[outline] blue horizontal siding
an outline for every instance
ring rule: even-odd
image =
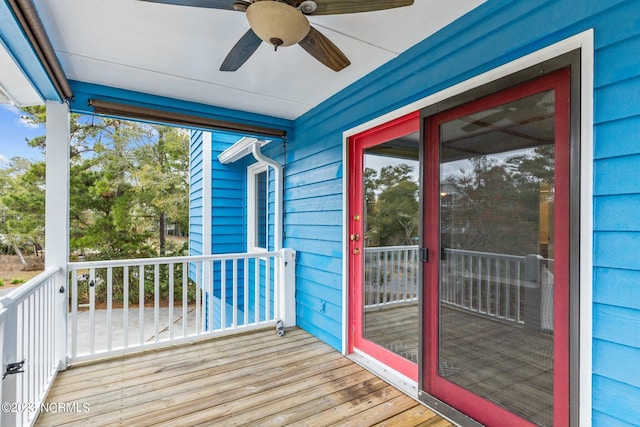
[[[342,179],[331,179],[333,180],[319,182],[307,183],[301,186],[293,186],[291,182],[286,181],[285,186],[285,201],[297,200],[300,199],[310,199],[315,197],[328,196],[335,196],[342,193]]]
[[[640,257],[637,256],[640,252],[640,231],[635,232],[596,232],[594,238],[594,246],[596,249],[594,256],[594,265],[597,267],[604,267],[636,270],[640,270]]]
[[[640,114],[636,116],[609,122],[598,125],[595,129],[595,137],[594,158],[601,159],[609,157],[615,157],[633,155],[638,153],[638,135],[640,135]],[[617,141],[614,145],[605,141]]]
[[[637,348],[637,355],[640,356],[640,311],[635,309],[625,308],[595,303],[593,313],[594,323],[593,336],[597,339],[606,340],[610,342]],[[640,368],[637,373],[640,374]]]
[[[341,346],[341,332],[341,321],[335,319],[326,315],[319,306],[311,307],[301,302],[297,304],[297,324],[302,328],[309,331],[313,331],[313,334],[329,345],[337,349]],[[322,325],[322,328],[318,328],[318,325]]]
[[[315,221],[314,224],[321,225],[329,225],[340,224],[342,221],[342,210],[338,211],[324,211],[321,215],[317,215],[313,220]],[[291,213],[287,212],[286,219],[286,226],[303,226],[309,224],[309,217],[308,212],[295,212]]]
[[[594,302],[624,308],[628,308],[640,311],[640,271],[636,270],[628,270],[608,268],[596,268],[594,272],[594,281],[597,285],[594,289]]]
[[[342,210],[342,198],[334,194],[329,196],[322,196],[306,199],[290,200],[287,204],[287,213],[306,212],[314,212],[323,213],[329,211],[338,211]]]
[[[242,252],[246,250],[246,170],[245,163],[241,161],[232,164],[224,165],[217,161],[218,155],[239,140],[241,136],[222,133],[212,132],[212,139],[212,238],[212,253],[227,253]]]
[[[638,427],[636,423],[632,424],[619,419],[608,415],[594,409],[593,414],[593,425],[597,426],[616,427]]]
[[[640,194],[640,153],[635,154],[620,157],[600,159],[594,162],[594,170],[596,178],[594,186],[594,192],[596,196],[601,195]],[[629,136],[637,140],[638,136]],[[638,83],[640,86],[640,79]]]
[[[640,194],[628,194],[630,195],[608,196],[596,197],[594,200],[594,229],[598,231],[635,231],[640,230],[640,215],[630,215],[629,212],[640,212]]]
[[[326,236],[317,236],[327,240],[309,239],[302,239],[295,237],[298,229],[306,227],[312,227],[312,225],[308,225],[304,226],[287,226],[286,229],[287,232],[286,247],[293,248],[305,248],[304,252],[301,249],[299,256],[304,256],[304,254],[308,253],[333,257],[342,257],[342,243],[335,240],[329,240],[330,239],[336,239],[336,237]]]
[[[595,120],[596,124],[628,117],[633,117],[638,115],[637,105],[640,105],[640,77],[624,80],[596,90],[596,96],[599,108],[595,111]]]
[[[302,266],[314,268],[324,269],[328,271],[340,271],[342,267],[342,259],[338,257],[331,257],[309,253],[305,253],[302,258],[297,258],[296,263],[298,266]],[[338,278],[342,278],[339,275]]]
[[[638,388],[625,383],[595,374],[593,380],[593,409],[607,415],[637,426],[640,419],[640,394],[637,392]],[[637,365],[637,361],[630,368]],[[608,424],[600,424],[605,427]]]
[[[202,160],[203,138],[202,131],[191,130],[190,133],[189,147],[190,151],[190,172],[189,176],[190,180],[189,199],[189,255],[203,255],[203,234],[202,236],[203,229],[202,225],[203,223],[202,210],[203,203]]]
[[[638,59],[625,53],[632,51],[640,52],[640,36],[636,34],[633,37],[602,48],[598,50],[598,61],[595,65],[595,86],[599,88],[622,81],[636,79],[638,76]],[[640,9],[636,12],[640,15]]]
[[[289,188],[313,184],[320,182],[330,181],[338,179],[342,179],[343,166],[341,162],[335,162],[333,163],[319,166],[306,172],[293,175],[288,175],[287,182]]]
[[[595,374],[633,386],[640,387],[640,369],[634,369],[631,367],[637,367],[640,360],[640,349],[597,339],[594,339],[594,361],[593,370]],[[640,325],[636,323],[636,328]]]

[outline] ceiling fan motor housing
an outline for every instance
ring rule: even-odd
[[[306,37],[310,29],[310,25],[307,19],[301,11],[287,4],[276,1],[257,1],[247,6],[246,15],[250,26],[257,36],[264,41],[277,47],[282,46],[289,46],[297,43]]]

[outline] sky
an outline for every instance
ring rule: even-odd
[[[0,167],[4,167],[9,159],[16,157],[22,157],[34,161],[39,161],[44,160],[44,155],[37,149],[29,147],[24,138],[31,138],[45,134],[45,127],[33,127],[21,119],[21,113],[19,109],[14,106],[5,104],[0,104]]]

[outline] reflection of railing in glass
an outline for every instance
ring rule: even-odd
[[[374,308],[418,301],[418,246],[385,246],[385,247],[365,248],[365,281],[364,286],[365,309]]]
[[[532,329],[553,330],[553,260],[536,255],[519,256],[452,249],[444,249],[440,270],[440,300],[442,304],[490,318],[516,323]],[[391,246],[387,247],[366,248],[365,253],[365,309],[371,309],[418,301],[418,246]]]

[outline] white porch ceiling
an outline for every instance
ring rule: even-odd
[[[249,60],[236,72],[219,72],[219,67],[228,52],[249,27],[244,13],[239,12],[150,3],[136,0],[34,0],[42,21],[68,78],[75,80],[289,119],[294,119],[485,1],[483,0],[416,0],[413,6],[389,10],[354,14],[310,17],[311,24],[332,40],[353,63],[341,72],[334,72],[318,62],[297,45],[280,49],[276,52],[264,42]]]
[[[42,100],[39,95],[25,76],[3,44],[0,42],[0,103],[12,103],[18,106],[27,106],[41,104]]]

